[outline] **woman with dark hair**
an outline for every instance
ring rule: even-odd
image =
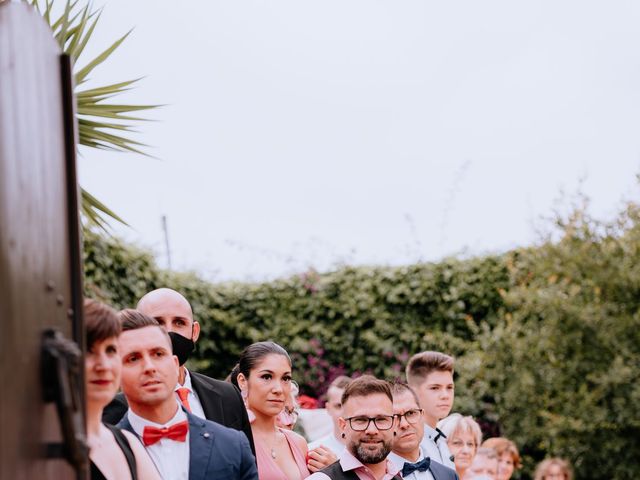
[[[160,476],[139,440],[133,435],[101,422],[103,409],[113,398],[119,387],[122,362],[118,350],[118,337],[122,329],[116,312],[108,306],[92,300],[84,300],[84,315],[86,334],[85,379],[88,443],[90,448],[91,480],[121,479],[160,480]]]
[[[278,427],[276,422],[291,394],[291,360],[285,349],[273,342],[258,342],[247,347],[241,355],[236,371],[232,372],[231,381],[236,380],[248,410],[255,444],[259,478],[271,480],[300,480],[310,475],[306,460],[307,452],[307,444],[303,437],[289,430]]]

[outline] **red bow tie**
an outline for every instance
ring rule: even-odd
[[[149,446],[155,444],[163,438],[168,438],[175,441],[185,442],[188,431],[188,421],[185,420],[168,427],[162,428],[158,428],[149,426],[145,426],[143,432],[143,442],[145,446]]]

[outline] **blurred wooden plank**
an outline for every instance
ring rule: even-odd
[[[71,479],[77,476],[64,460],[44,460],[42,449],[44,442],[61,440],[55,406],[43,404],[40,382],[40,337],[44,326],[56,326],[70,339],[73,333],[68,311],[72,306],[67,199],[67,187],[59,49],[47,25],[37,12],[23,3],[0,2],[0,318],[2,329],[0,336],[0,369],[5,393],[0,399],[0,479]]]

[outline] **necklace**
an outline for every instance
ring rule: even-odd
[[[271,444],[270,446],[270,442],[267,442],[267,437],[263,436],[263,440],[266,445],[270,450],[270,454],[273,460],[274,458],[274,461],[277,457],[276,448],[279,442],[278,435],[279,432],[276,430],[274,433],[273,442],[272,446]]]
[[[275,440],[273,447],[272,445],[270,449],[271,457],[275,460],[276,458],[276,452],[275,448],[277,445],[279,440],[278,439],[278,433],[280,433],[276,430],[274,437],[274,441]]]

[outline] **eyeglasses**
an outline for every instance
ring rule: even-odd
[[[456,448],[461,448],[464,446],[469,447],[467,448],[473,449],[477,448],[477,444],[475,442],[469,441],[465,442],[460,439],[456,438],[457,439],[453,439],[450,443],[450,445]]]
[[[409,410],[402,414],[397,414],[394,416],[398,417],[398,423],[400,423],[403,417],[407,422],[411,424],[415,424],[419,422],[422,416],[423,409],[413,409]]]
[[[381,415],[376,417],[372,417],[358,416],[346,418],[352,430],[357,431],[363,431],[367,430],[371,422],[373,422],[376,428],[381,431],[390,430],[393,426],[395,417],[392,415]]]

